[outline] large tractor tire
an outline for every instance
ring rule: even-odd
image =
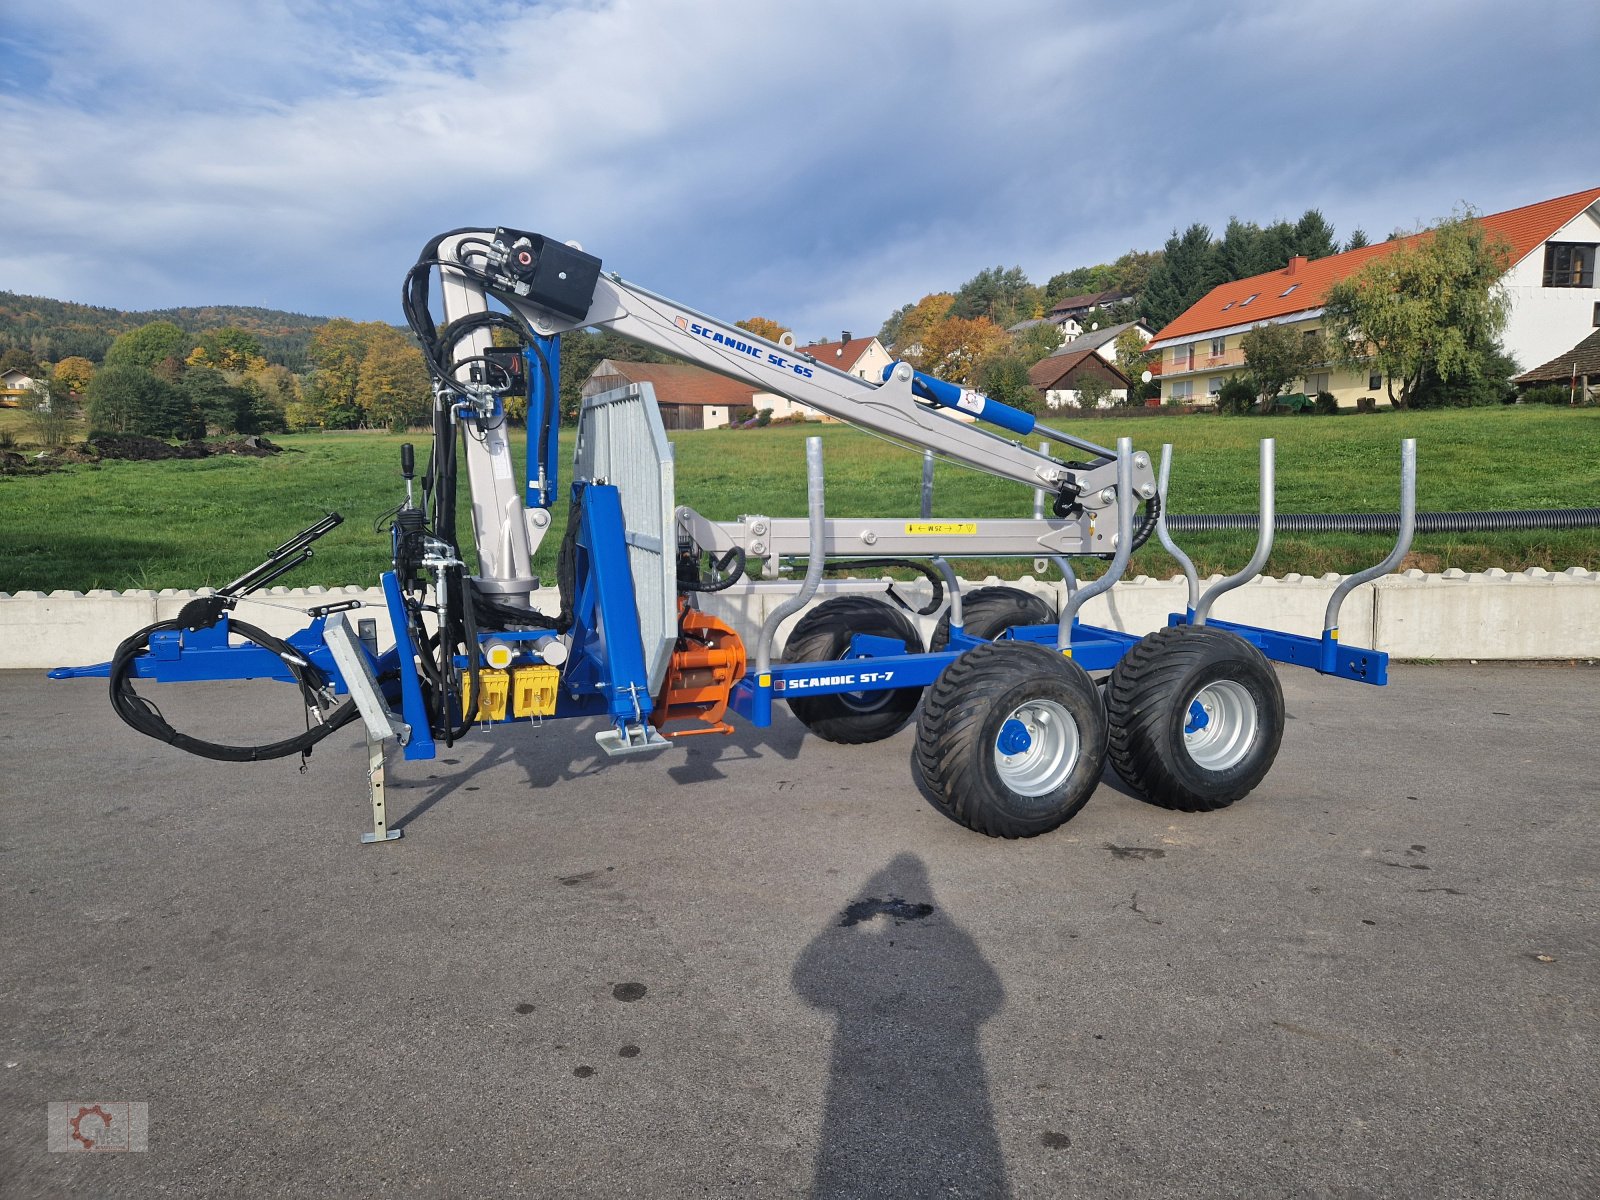
[[[1033,593],[1007,586],[986,586],[962,595],[963,607],[963,631],[970,636],[992,640],[1012,626],[1049,624],[1057,621],[1057,615],[1048,602]],[[948,608],[938,621],[929,643],[929,649],[936,652],[946,649],[949,644],[950,616]]]
[[[1003,640],[974,647],[949,665],[928,691],[918,726],[915,759],[916,772],[939,804],[957,821],[987,836],[1012,838],[1036,836],[1063,824],[1082,808],[1099,783],[1106,755],[1107,729],[1103,708],[1094,683],[1079,664],[1041,645]]]
[[[907,653],[923,653],[922,639],[909,619],[900,611],[871,596],[848,595],[831,598],[804,614],[787,640],[784,658],[788,663],[811,663],[846,659],[854,633],[863,633],[905,641]],[[863,744],[888,738],[904,726],[911,717],[924,689],[917,687],[819,695],[788,700],[793,713],[820,738],[842,744]]]
[[[1281,743],[1285,717],[1281,687],[1271,664],[1257,648],[1235,634],[1202,626],[1171,626],[1149,634],[1133,647],[1115,667],[1104,690],[1110,732],[1109,757],[1119,777],[1156,806],[1190,812],[1222,809],[1252,791],[1269,771]]]

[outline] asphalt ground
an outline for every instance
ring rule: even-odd
[[[785,712],[771,730],[692,740],[651,758],[603,759],[586,722],[476,734],[432,762],[391,766],[390,808],[403,840],[363,846],[365,757],[353,726],[320,746],[303,774],[294,760],[240,767],[183,756],[116,723],[99,682],[48,683],[35,672],[0,674],[0,1041],[0,1191],[6,1196],[577,1196],[1000,1195],[1066,1197],[1592,1197],[1600,1194],[1600,978],[1596,838],[1600,671],[1584,667],[1399,666],[1386,690],[1282,670],[1290,718],[1276,768],[1257,792],[1224,812],[1184,816],[1136,801],[1108,777],[1084,811],[1057,832],[1026,842],[993,842],[946,819],[912,786],[909,730],[873,747],[818,742]],[[148,1103],[148,1153],[48,1153],[46,1104],[102,1100]],[[202,688],[191,710],[244,724],[258,693],[233,683]]]

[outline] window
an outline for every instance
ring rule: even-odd
[[[1195,347],[1194,343],[1173,347],[1173,365],[1175,369],[1183,370],[1192,368],[1194,363]]]
[[[1379,391],[1383,386],[1383,376],[1381,372],[1374,370],[1369,373],[1368,385],[1368,390],[1373,391]],[[1600,315],[1600,305],[1597,305],[1597,315]],[[1600,323],[1599,319],[1596,323]]]
[[[1245,307],[1249,305],[1258,297],[1259,293],[1252,293],[1247,298],[1240,302],[1239,307]]]
[[[1221,357],[1225,354],[1226,342],[1226,337],[1216,337],[1211,339],[1210,353],[1212,357]]]
[[[1193,382],[1189,380],[1171,382],[1170,398],[1175,401],[1186,400],[1193,395]]]
[[[1595,327],[1600,328],[1600,302],[1596,302],[1594,309],[1593,323]]]
[[[1280,293],[1280,298],[1287,297],[1299,287],[1299,283],[1292,283],[1284,291]]]
[[[1593,287],[1596,250],[1596,243],[1562,243],[1550,242],[1546,246],[1543,287]]]
[[[1330,374],[1326,372],[1309,374],[1305,378],[1305,393],[1313,397],[1319,393],[1329,391]]]
[[[1221,311],[1225,312],[1232,308],[1235,302],[1230,300],[1223,307]]]
[[[1208,394],[1214,399],[1219,395],[1225,383],[1225,379],[1219,376],[1210,378],[1208,385]]]

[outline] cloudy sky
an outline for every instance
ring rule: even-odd
[[[994,265],[1019,265],[1034,279],[1160,244],[1176,226],[1290,218],[1318,206],[1342,237],[1358,225],[1376,237],[1446,215],[1462,201],[1490,212],[1600,184],[1600,5],[1582,0],[1214,0],[1209,5],[1161,0],[808,0],[553,0],[5,0],[0,7],[0,145],[5,149],[0,225],[0,288],[122,308],[232,303],[399,322],[399,280],[425,239],[454,226],[506,224],[580,242],[623,276],[726,319],[767,314],[807,335],[874,331],[893,308]]]

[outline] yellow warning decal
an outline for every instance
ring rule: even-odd
[[[977,522],[906,522],[904,534],[913,536],[920,535],[976,535],[978,531]]]
[[[772,677],[769,673],[759,675],[758,680],[758,685],[763,688],[768,688],[772,686]]]

